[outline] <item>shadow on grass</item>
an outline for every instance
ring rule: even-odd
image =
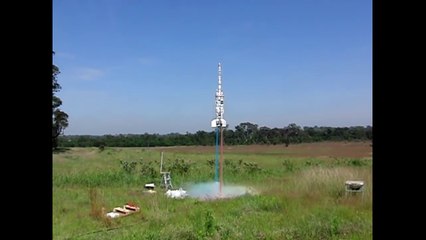
[[[59,153],[64,153],[70,150],[70,148],[64,147],[59,147],[55,149],[52,149],[52,153],[56,154]]]

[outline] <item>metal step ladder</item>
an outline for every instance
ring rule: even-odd
[[[161,185],[167,189],[168,190],[173,188],[173,185],[172,184],[170,172],[162,172],[161,175],[162,173],[163,180]]]
[[[172,189],[173,187],[171,180],[171,176],[170,172],[164,172],[162,171],[163,159],[163,152],[161,152],[161,161],[160,170],[160,174],[162,174],[162,181],[160,186],[166,188],[168,190]]]

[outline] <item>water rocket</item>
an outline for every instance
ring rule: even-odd
[[[219,63],[218,66],[218,87],[215,96],[215,108],[216,118],[211,121],[211,127],[213,128],[222,127],[226,127],[226,121],[223,117],[224,111],[224,95],[222,91],[222,84],[221,67],[221,63]]]

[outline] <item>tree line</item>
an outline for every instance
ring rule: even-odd
[[[332,127],[320,127],[316,126],[312,127],[303,127],[299,126],[294,123],[282,128],[276,128],[260,127],[256,124],[245,122],[236,126],[234,130],[226,128],[223,130],[225,145],[232,145],[271,144],[284,144],[287,146],[291,144],[326,141],[349,141],[372,140],[372,126]],[[62,135],[58,137],[58,147],[146,147],[169,146],[211,146],[215,144],[215,130],[209,132],[201,131],[194,133],[179,134],[181,133],[157,134],[151,134],[147,133],[141,134],[123,134],[98,136],[86,135]]]
[[[58,81],[57,77],[60,72],[59,68],[54,64],[52,64],[52,148],[55,149],[58,147],[58,143],[59,137],[63,132],[66,127],[68,127],[68,114],[61,109],[62,100],[55,94],[61,90],[61,86]],[[54,52],[51,53],[54,55]]]

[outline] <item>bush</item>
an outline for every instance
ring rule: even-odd
[[[288,160],[284,160],[282,164],[284,166],[285,170],[285,171],[292,172],[296,169],[295,168],[294,163]]]

